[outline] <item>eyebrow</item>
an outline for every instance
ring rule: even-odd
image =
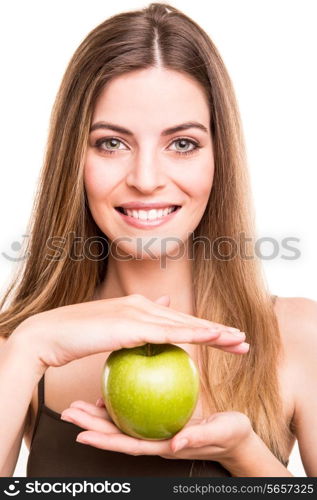
[[[194,121],[190,121],[166,129],[162,131],[161,135],[164,136],[170,135],[174,133],[192,128],[196,128],[208,133],[208,129],[202,124],[198,122]],[[133,132],[125,128],[112,123],[102,121],[94,123],[91,127],[89,132],[99,129],[107,129],[115,131],[119,133],[128,135],[133,137]]]

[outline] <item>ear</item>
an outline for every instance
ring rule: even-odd
[[[154,300],[155,303],[166,306],[167,308],[170,304],[170,296],[168,295],[163,295]]]

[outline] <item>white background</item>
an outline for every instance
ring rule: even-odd
[[[316,121],[317,103],[316,52],[317,36],[315,20],[316,1],[312,0],[197,0],[193,1],[175,0],[171,4],[182,10],[206,30],[220,51],[234,84],[242,118],[246,140],[259,236],[275,238],[280,243],[284,237],[300,238],[296,246],[302,254],[298,260],[285,260],[280,257],[291,253],[282,249],[274,260],[262,260],[271,292],[281,296],[317,298],[315,251],[316,245]],[[74,0],[62,1],[21,0],[13,2],[1,2],[0,15],[1,78],[0,82],[1,138],[0,208],[1,220],[0,249],[0,288],[4,290],[15,265],[1,253],[17,258],[17,242],[22,243],[41,166],[51,107],[65,68],[74,51],[88,32],[110,15],[148,5],[139,1],[124,1]],[[289,469],[296,476],[305,476],[296,446],[291,456]],[[23,443],[15,474],[23,476],[28,452]],[[273,247],[269,244],[262,247],[263,254],[270,255]]]

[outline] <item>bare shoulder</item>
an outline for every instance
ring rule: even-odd
[[[287,387],[291,389],[294,400],[294,411],[292,421],[292,430],[297,439],[303,466],[308,476],[317,476],[317,456],[315,452],[317,444],[317,435],[315,421],[317,409],[317,394],[316,390],[317,376],[317,301],[307,298],[296,297],[292,298],[282,297],[276,300],[275,308],[287,361],[287,377],[285,381]]]
[[[275,304],[275,310],[279,325],[285,357],[285,373],[287,376],[287,385],[292,391],[294,403],[294,419],[298,417],[303,405],[303,400],[307,399],[311,401],[311,391],[316,384],[317,376],[317,301],[308,298],[296,297],[278,297]]]
[[[281,334],[290,345],[298,346],[299,342],[304,350],[306,348],[313,342],[317,345],[317,301],[308,298],[298,297],[277,297],[275,305],[275,309],[280,327],[281,327]]]

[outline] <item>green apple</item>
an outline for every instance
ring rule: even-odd
[[[169,439],[179,431],[188,421],[193,413],[198,400],[200,383],[198,370],[193,360],[184,349],[172,344],[145,344],[145,345],[133,348],[125,348],[112,352],[107,359],[102,371],[101,388],[104,401],[107,410],[114,423],[123,432],[134,437],[152,440]]]

